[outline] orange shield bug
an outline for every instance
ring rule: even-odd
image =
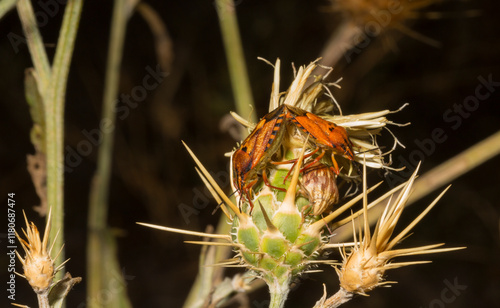
[[[325,120],[316,115],[296,107],[291,106],[287,106],[287,117],[296,124],[299,129],[306,133],[308,133],[315,142],[323,151],[320,155],[318,160],[325,154],[323,149],[332,150],[332,161],[334,165],[334,170],[336,174],[339,174],[339,169],[333,154],[339,154],[350,160],[354,160],[354,154],[352,148],[352,144],[345,129],[331,122]]]
[[[332,161],[334,165],[334,170],[337,175],[339,171],[337,163],[334,158],[334,154],[339,154],[351,160],[354,160],[354,154],[352,149],[352,145],[344,128],[299,108],[287,105],[282,105],[277,108],[266,115],[259,121],[250,135],[242,142],[240,146],[232,155],[233,177],[234,184],[243,197],[245,195],[251,206],[251,188],[257,183],[259,171],[262,171],[263,178],[266,179],[265,174],[265,166],[270,161],[273,154],[278,150],[285,131],[283,128],[289,120],[296,124],[299,129],[310,135],[318,147],[313,153],[321,149],[322,153],[312,162],[308,165],[311,165],[320,160],[325,154],[325,150],[332,150]]]
[[[266,115],[260,120],[250,135],[243,141],[238,149],[232,154],[233,178],[234,184],[241,194],[246,196],[251,204],[251,197],[250,195],[252,186],[256,184],[258,180],[258,172],[265,168],[266,163],[270,160],[273,154],[278,150],[280,143],[274,141],[282,139],[284,131],[281,127],[285,118],[284,104]]]

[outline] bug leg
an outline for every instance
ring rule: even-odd
[[[285,177],[283,181],[284,184],[292,172],[291,171],[295,169],[295,166],[297,162],[297,159],[293,159],[286,162],[287,163],[292,163],[293,161],[293,164]],[[309,153],[304,156],[304,159],[310,157],[316,153],[319,149],[320,148],[317,148],[310,153]],[[309,164],[305,167],[301,168],[300,172],[302,172],[307,168],[315,163],[317,160],[315,159],[312,163]],[[319,156],[321,156],[318,160],[325,154],[323,153]],[[281,163],[286,163],[284,162],[278,162]]]
[[[297,159],[292,159],[290,160],[285,161],[281,161],[275,162],[277,161],[271,161],[271,164],[278,165],[285,164],[296,163]],[[309,157],[315,154],[319,149],[320,148],[316,148],[315,150],[309,153],[304,155],[304,159]],[[290,169],[293,169],[293,165],[292,168]]]
[[[268,179],[266,171],[264,170],[262,174],[262,175],[265,185],[273,189],[279,190],[285,192],[286,192],[286,189],[278,187],[271,185],[271,184]]]
[[[256,179],[246,184],[242,189],[242,195],[240,199],[240,203],[241,203],[243,199],[243,195],[246,198],[249,204],[251,209],[250,212],[250,214],[253,209],[252,194],[252,187],[256,184],[258,180]],[[240,211],[241,209],[241,205],[243,204],[240,204]]]
[[[316,163],[325,155],[325,151],[323,149],[321,153],[321,154],[317,156],[314,160],[310,162],[301,169],[301,173],[302,172],[307,169],[314,165]]]
[[[327,230],[330,235],[333,235],[333,231],[330,227],[329,225],[328,227],[328,223],[326,226]],[[325,215],[321,214],[322,218],[324,218],[324,216]]]
[[[253,208],[254,206],[252,201],[249,197],[248,202],[250,206],[250,209],[249,214],[251,214],[253,210]]]
[[[303,172],[314,165],[315,164],[325,155],[325,152],[322,148],[322,152],[313,160],[300,169],[300,172]],[[292,169],[293,171],[296,161],[290,170],[287,174],[284,179],[284,183],[290,175],[291,173],[291,171]],[[312,153],[316,153],[320,148],[316,148]]]
[[[293,163],[292,167],[289,170],[283,180],[283,184],[284,184],[290,175],[293,169],[294,171],[295,167],[295,166],[297,162],[297,161],[296,159]]]
[[[252,186],[250,186],[247,191],[246,197],[249,205],[250,207],[250,209],[249,214],[251,214],[253,210],[254,206],[253,202],[252,201]]]
[[[331,156],[331,157],[333,165],[332,169],[336,175],[339,175],[340,171],[339,166],[338,168],[338,163],[336,161],[333,152]]]
[[[248,199],[248,191],[244,188],[239,191],[240,197],[239,195],[238,206],[240,211],[242,211],[242,206],[245,198]]]

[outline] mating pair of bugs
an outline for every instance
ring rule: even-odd
[[[233,177],[234,184],[242,197],[245,196],[251,205],[251,189],[258,181],[258,173],[262,170],[263,179],[266,180],[265,167],[273,155],[278,149],[282,138],[285,132],[284,126],[292,121],[302,132],[308,134],[317,147],[313,152],[322,151],[315,161],[317,161],[325,155],[325,151],[331,151],[334,173],[339,174],[339,169],[334,157],[335,154],[341,155],[352,161],[355,157],[352,148],[352,144],[345,129],[331,122],[325,120],[314,114],[293,106],[283,104],[266,115],[260,120],[250,135],[242,142],[240,146],[232,155]]]

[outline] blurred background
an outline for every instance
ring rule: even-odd
[[[211,215],[217,203],[211,199],[194,169],[194,163],[180,142],[185,141],[228,191],[228,159],[223,154],[232,150],[237,141],[231,135],[238,127],[226,115],[236,109],[214,1],[146,1],[161,17],[171,38],[160,56],[155,48],[155,37],[144,18],[133,12],[128,24],[122,62],[110,199],[109,224],[118,236],[119,256],[129,295],[135,307],[181,307],[197,272],[200,247],[182,243],[192,237],[152,230],[136,225],[137,221],[199,231],[218,222],[219,213]],[[421,175],[498,131],[500,127],[500,39],[499,2],[491,0],[463,1],[436,1],[402,23],[404,27],[388,26],[379,37],[367,36],[356,49],[345,52],[332,65],[331,81],[344,78],[333,92],[345,114],[397,109],[408,101],[409,106],[389,118],[398,123],[412,122],[410,126],[390,128],[407,149],[399,147],[393,154],[393,166],[413,170],[418,160],[423,160]],[[500,157],[497,156],[452,182],[453,186],[436,207],[418,226],[406,244],[412,246],[444,242],[449,246],[468,246],[467,250],[430,256],[434,263],[400,269],[388,273],[388,280],[399,282],[390,288],[380,288],[367,297],[356,298],[342,307],[500,307],[500,194]],[[90,181],[96,166],[97,144],[112,7],[112,1],[87,1],[84,5],[68,83],[65,123],[65,156],[66,256],[72,258],[65,268],[74,276],[81,276],[84,281],[71,290],[67,307],[85,307],[85,268],[86,222]],[[298,67],[329,53],[324,49],[341,24],[342,14],[328,1],[260,1],[237,0],[235,4],[257,117],[267,113],[273,75],[273,68],[256,58],[260,56],[274,63],[278,56],[282,62],[282,91],[293,78],[292,62]],[[24,70],[32,66],[26,43],[11,38],[24,35],[15,9],[0,20],[0,105],[0,196],[15,192],[19,220],[22,208],[39,227],[45,223],[32,208],[40,203],[26,167],[26,155],[34,152],[29,135],[32,124],[23,89]],[[326,283],[330,294],[338,290],[338,279],[333,269],[324,267],[324,273],[310,275],[298,283],[285,307],[311,307],[322,294],[322,282]],[[33,2],[35,11],[48,18],[40,29],[50,56],[54,53],[63,11],[47,8],[48,1]],[[25,281],[17,279],[18,302],[34,307],[36,299]],[[372,173],[373,183],[387,176],[385,190],[409,176],[408,170],[398,174]],[[409,221],[437,195],[437,190],[408,209],[404,216]],[[266,307],[267,292],[264,288],[249,295],[250,307]],[[490,86],[476,92],[476,87],[489,81]],[[387,137],[380,144],[392,145]]]

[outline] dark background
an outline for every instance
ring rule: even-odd
[[[216,202],[204,200],[203,184],[194,171],[194,164],[179,141],[185,140],[209,170],[226,176],[228,160],[222,155],[235,147],[236,141],[219,128],[222,117],[235,108],[215,7],[212,1],[147,1],[162,17],[172,38],[174,54],[168,77],[117,124],[110,200],[109,223],[119,237],[119,258],[127,280],[128,293],[135,307],[181,307],[197,271],[199,247],[182,243],[189,237],[152,230],[134,224],[140,221],[200,231],[217,222],[218,215],[211,215]],[[473,111],[452,121],[442,117],[476,90],[479,75],[500,82],[499,2],[491,0],[449,1],[426,8],[426,12],[443,12],[439,19],[418,18],[408,25],[415,31],[442,43],[440,49],[391,30],[383,38],[373,39],[349,64],[344,56],[335,67],[331,80],[343,77],[342,88],[333,92],[346,114],[395,109],[407,101],[411,105],[390,118],[400,123],[411,122],[412,126],[392,128],[406,149],[398,148],[393,157],[395,167],[406,165],[411,171],[420,152],[418,145],[438,127],[444,131],[447,139],[423,156],[422,174],[496,132],[500,127],[499,87]],[[467,250],[431,256],[432,264],[409,267],[389,272],[387,279],[399,282],[390,288],[378,288],[368,297],[356,298],[344,307],[498,307],[500,303],[499,197],[500,160],[497,156],[452,182],[453,186],[432,212],[417,227],[413,236],[405,242],[406,247],[444,242],[449,246],[468,246]],[[282,91],[292,78],[291,64],[304,65],[317,58],[339,20],[339,15],[329,12],[326,1],[282,1],[237,1],[237,10],[243,45],[258,116],[265,114],[270,94],[273,69],[256,57],[263,57],[273,62],[278,56],[282,61]],[[26,167],[26,154],[33,153],[29,132],[32,124],[23,91],[24,70],[32,65],[26,45],[12,46],[7,34],[23,35],[17,13],[13,10],[0,21],[0,104],[0,196],[15,191],[19,225],[21,209],[40,226],[44,223],[31,208],[39,202]],[[66,111],[65,155],[87,137],[82,132],[96,129],[99,124],[112,5],[110,1],[87,1],[84,6],[69,78]],[[86,221],[90,180],[96,167],[97,147],[93,147],[76,168],[65,174],[66,234],[66,255],[72,259],[66,267],[70,273],[84,278],[70,293],[67,307],[85,307],[85,273]],[[157,68],[153,37],[144,19],[135,13],[129,21],[123,55],[120,93],[130,94],[133,88],[141,84],[147,67]],[[311,307],[322,294],[322,283],[326,282],[330,294],[337,290],[338,279],[333,269],[324,267],[326,273],[310,275],[291,294],[286,307]],[[49,54],[53,55],[63,12],[62,6],[41,29]],[[17,302],[35,307],[35,297],[24,280],[17,278]],[[408,209],[405,215],[409,221],[439,193],[435,192]],[[179,210],[181,205],[202,207],[187,223]],[[268,298],[266,290],[251,294],[252,307],[260,307]],[[452,293],[443,291],[454,282],[467,288]],[[480,10],[480,16],[468,17],[470,10]],[[442,292],[453,299],[443,301]],[[35,4],[35,11],[45,11]]]

